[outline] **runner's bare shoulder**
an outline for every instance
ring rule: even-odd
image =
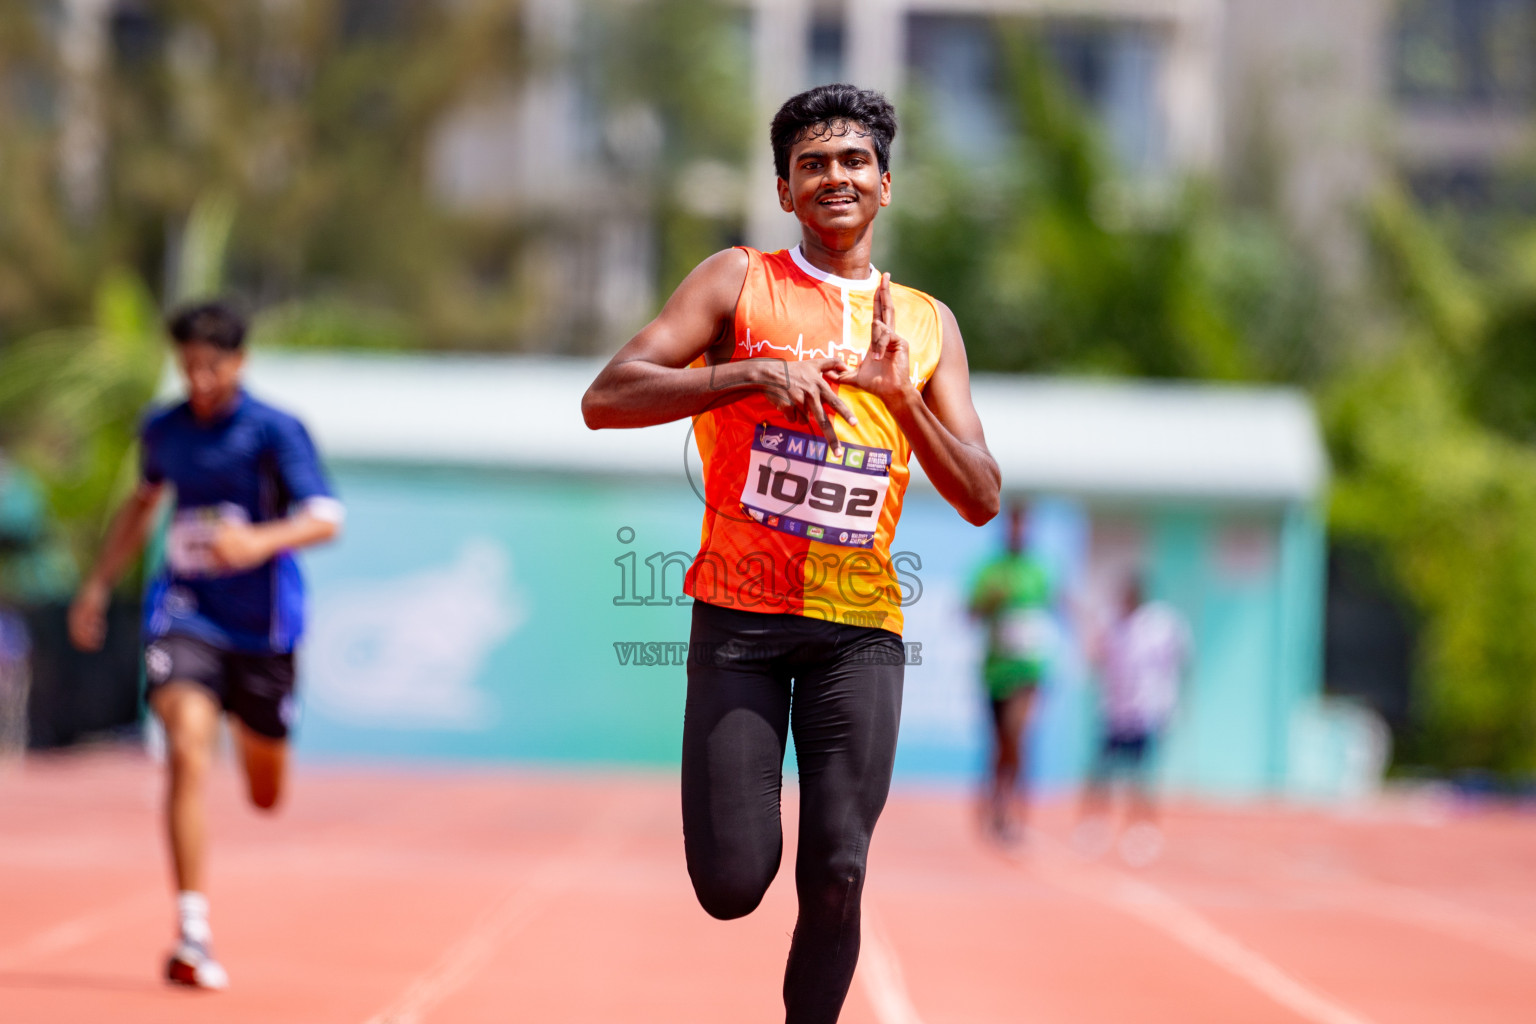
[[[673,296],[674,300],[685,295],[691,301],[701,303],[712,311],[733,314],[745,283],[749,265],[749,257],[745,249],[735,247],[716,252],[698,264],[678,287]]]

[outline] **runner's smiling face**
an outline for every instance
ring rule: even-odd
[[[871,223],[879,209],[890,203],[890,174],[880,170],[872,136],[858,123],[837,123],[818,132],[814,130],[791,147],[789,157],[789,178],[777,180],[781,208],[796,215],[803,225],[821,236],[860,232]]]
[[[233,402],[239,390],[244,360],[243,352],[225,350],[203,341],[194,340],[176,345],[176,353],[179,367],[186,383],[189,403],[195,416],[200,419],[213,419]]]

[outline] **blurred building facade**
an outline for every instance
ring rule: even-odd
[[[751,66],[751,116],[763,127],[783,98],[815,84],[846,79],[921,104],[946,141],[965,142],[967,159],[988,157],[1009,129],[1001,108],[1000,29],[1012,24],[1034,28],[1056,68],[1097,118],[1129,181],[1153,188],[1184,172],[1211,177],[1248,200],[1275,204],[1296,230],[1348,279],[1360,268],[1355,212],[1389,175],[1400,174],[1422,197],[1483,204],[1496,201],[1498,171],[1531,150],[1536,80],[1536,0],[1303,0],[1287,4],[1245,0],[732,0],[743,23],[738,57]],[[477,206],[542,199],[543,182],[503,173],[535,138],[580,158],[601,148],[583,134],[578,70],[556,64],[536,90],[507,105],[500,120],[469,118],[446,133],[439,178],[454,201]],[[655,300],[652,224],[621,203],[602,211],[603,228],[583,243],[597,253],[600,301],[615,344]],[[740,223],[740,239],[770,250],[793,240],[793,225],[778,207],[762,129],[739,180],[696,169],[716,215]],[[530,22],[555,51],[576,52],[577,0],[541,0],[527,5]],[[658,124],[634,117],[617,129],[635,151],[662,144]],[[573,192],[590,182],[580,177],[556,187]],[[552,253],[554,267],[573,258]]]
[[[752,4],[759,117],[763,122],[781,98],[817,82],[846,79],[904,96],[920,95],[955,138],[1004,129],[998,113],[998,27],[1011,23],[1035,27],[1061,74],[1100,121],[1113,150],[1132,179],[1154,180],[1176,170],[1212,175],[1240,194],[1278,204],[1296,228],[1346,271],[1356,268],[1351,215],[1386,175],[1399,171],[1421,196],[1484,204],[1495,201],[1498,171],[1533,149],[1532,113],[1536,110],[1536,3],[1531,0],[1303,0],[1285,4],[1253,0],[757,0]],[[784,228],[772,196],[770,171],[756,165],[747,236],[759,244],[778,244]]]
[[[666,162],[667,128],[645,97],[605,97],[592,65],[603,53],[591,43],[606,13],[644,8],[633,0],[526,0],[505,6],[519,22],[529,59],[516,75],[491,83],[441,121],[428,165],[427,186],[444,206],[486,222],[517,220],[527,236],[515,272],[539,307],[524,331],[537,351],[606,351],[621,343],[656,306],[670,269],[660,266],[658,221],[678,205],[717,224],[716,240],[775,248],[793,239],[793,226],[776,205],[764,128],[774,108],[793,92],[824,81],[848,80],[886,90],[906,104],[920,104],[948,140],[967,139],[967,156],[986,159],[991,138],[1008,131],[1000,107],[1000,26],[1033,25],[1058,69],[1098,118],[1130,181],[1154,186],[1184,172],[1213,176],[1241,196],[1278,205],[1292,225],[1347,277],[1360,264],[1351,212],[1389,175],[1398,171],[1423,195],[1477,204],[1496,201],[1499,168],[1527,151],[1536,77],[1536,0],[1300,0],[1282,5],[1264,0],[724,0],[738,28],[713,40],[717,58],[748,69],[740,116],[753,122],[745,167],[707,160],[679,168]],[[100,127],[102,99],[90,91],[95,71],[157,32],[154,6],[139,0],[53,0],[47,8],[67,75],[60,105],[60,183],[83,216],[100,200],[100,176],[111,159]],[[339,9],[356,31],[390,31],[386,10],[407,0],[347,0]]]

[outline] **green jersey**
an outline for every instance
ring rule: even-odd
[[[1000,699],[1019,689],[1039,683],[1046,670],[1054,627],[1050,616],[1051,592],[1049,579],[1043,565],[1027,554],[1007,553],[981,568],[972,589],[970,609],[987,627],[987,645],[982,677],[991,697]]]

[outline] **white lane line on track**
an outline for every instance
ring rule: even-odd
[[[444,951],[434,964],[414,980],[386,1008],[368,1019],[366,1024],[418,1024],[483,970],[507,940],[563,892],[600,868],[601,859],[620,845],[624,831],[616,813],[604,815],[567,849],[542,861],[523,881],[478,918],[468,931]]]
[[[42,957],[72,950],[82,946],[126,920],[151,911],[156,903],[170,904],[169,898],[161,893],[139,892],[121,899],[105,907],[75,916],[45,929],[7,948],[0,949],[0,969],[8,970],[17,968]]]
[[[882,920],[866,895],[862,905],[861,950],[856,974],[880,1024],[923,1024],[907,990],[899,959]]]
[[[464,936],[446,950],[434,965],[417,979],[387,1008],[369,1019],[368,1024],[418,1024],[435,1008],[465,985],[491,960],[503,941],[522,926],[570,882],[571,872],[545,865],[534,879],[506,896],[478,920]]]
[[[1536,964],[1536,936],[1518,926],[1444,898],[1412,888],[1381,883],[1361,882],[1369,887],[1370,892],[1341,899],[1342,904],[1423,928],[1449,938],[1458,939],[1513,958]]]
[[[1372,1020],[1350,1009],[1303,982],[1172,895],[1159,888],[1114,868],[1078,863],[1069,852],[1059,849],[1040,850],[1041,843],[1035,849],[1046,854],[1029,862],[1040,869],[1040,877],[1062,889],[1103,902],[1146,923],[1246,983],[1313,1024],[1373,1024]]]
[[[1158,929],[1251,985],[1299,1015],[1318,1024],[1370,1024],[1369,1020],[1300,981],[1271,961],[1164,891],[1139,880],[1121,875],[1107,894],[1114,905]]]

